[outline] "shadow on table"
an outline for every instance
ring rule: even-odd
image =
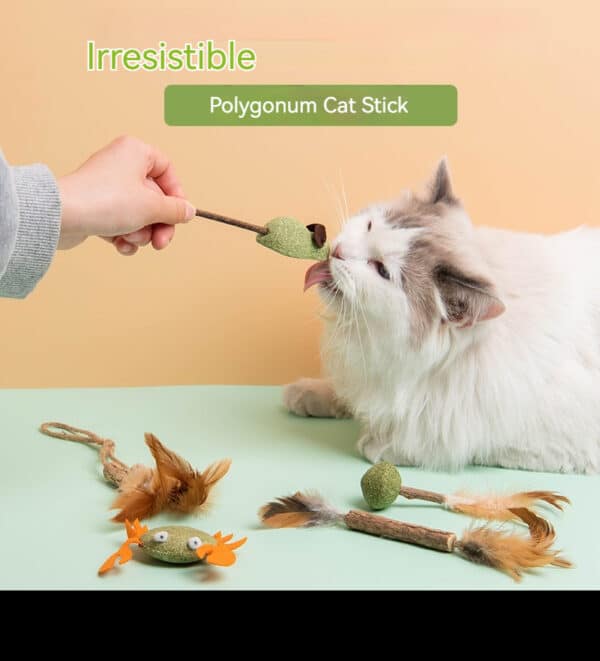
[[[197,562],[186,564],[179,564],[162,562],[149,556],[141,551],[135,552],[135,561],[150,566],[156,567],[156,571],[176,571],[183,572],[188,576],[190,581],[205,583],[218,583],[224,580],[224,573],[217,568],[202,562]]]
[[[288,412],[280,403],[254,411],[252,423],[258,429],[265,434],[265,438],[278,438],[290,445],[296,445],[301,448],[305,448],[310,445],[315,446],[324,451],[332,451],[338,454],[349,455],[358,459],[363,459],[356,448],[360,432],[359,424],[356,420],[340,419],[310,418],[300,417]]]

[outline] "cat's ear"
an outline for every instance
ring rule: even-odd
[[[444,310],[444,318],[449,322],[461,328],[471,327],[477,323],[493,319],[501,315],[505,310],[505,306],[498,296],[494,287],[487,279],[478,277],[450,265],[442,264],[435,269],[435,280]]]
[[[439,162],[428,186],[427,201],[433,204],[440,202],[448,204],[454,204],[459,201],[455,198],[452,189],[448,165],[446,157],[443,157]]]

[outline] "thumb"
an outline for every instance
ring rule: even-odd
[[[195,217],[195,207],[189,202],[182,198],[173,196],[162,195],[157,210],[157,217],[153,221],[171,225],[186,222]]]

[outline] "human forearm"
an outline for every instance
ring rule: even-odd
[[[0,297],[24,298],[30,293],[47,270],[55,252],[60,232],[61,210],[60,198],[56,182],[50,170],[44,165],[38,164],[10,168],[0,152]]]

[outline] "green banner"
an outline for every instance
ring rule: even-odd
[[[457,120],[457,89],[451,85],[170,85],[165,88],[164,101],[165,122],[172,126],[453,126]]]

